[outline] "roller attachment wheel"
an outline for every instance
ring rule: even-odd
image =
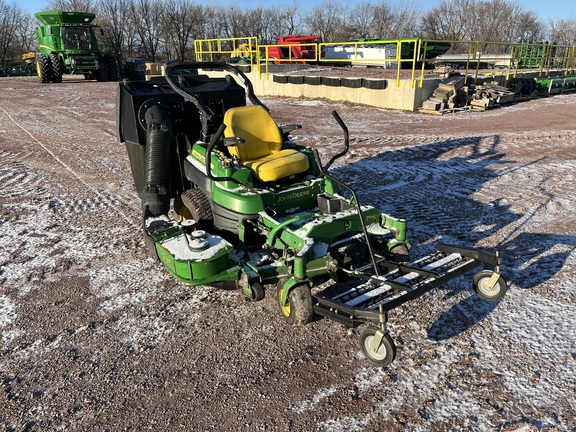
[[[495,301],[503,298],[506,293],[508,288],[505,279],[500,275],[489,270],[483,270],[476,274],[473,279],[473,289],[477,296],[484,300],[491,301]]]
[[[306,283],[293,287],[290,291],[286,300],[286,304],[282,306],[282,298],[284,287],[283,283],[279,281],[277,289],[277,297],[281,313],[287,323],[296,326],[305,324],[311,321],[313,314],[312,299],[309,287]]]
[[[361,333],[359,342],[361,350],[368,360],[378,366],[385,367],[390,365],[394,360],[396,356],[396,347],[389,333],[383,335],[377,348],[374,347],[375,339],[379,338],[378,329],[371,327],[366,329]]]

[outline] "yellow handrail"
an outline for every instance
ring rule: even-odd
[[[548,75],[552,69],[563,70],[565,75],[573,72],[576,65],[576,45],[568,46],[553,45],[544,43],[516,43],[438,40],[414,38],[388,39],[324,43],[309,43],[298,45],[298,50],[307,49],[309,53],[314,52],[313,58],[300,58],[293,53],[294,44],[259,45],[256,37],[195,40],[194,47],[197,61],[228,61],[236,56],[249,60],[253,67],[268,78],[269,72],[268,65],[272,63],[307,63],[311,62],[326,64],[346,63],[355,64],[363,63],[396,69],[396,86],[401,86],[401,69],[410,70],[410,85],[422,87],[425,75],[425,63],[433,61],[449,64],[456,64],[465,69],[466,81],[472,80],[476,82],[481,72],[481,65],[489,65],[492,69],[501,68],[501,72],[489,72],[496,74],[505,74],[507,79],[517,76],[519,69],[531,64],[533,69],[538,69],[538,76]],[[432,58],[427,58],[428,49],[439,43],[449,43],[463,54],[447,54]],[[282,56],[272,55],[270,50],[276,50],[286,48]],[[474,72],[469,76],[470,70]]]

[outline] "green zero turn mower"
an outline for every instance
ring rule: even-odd
[[[435,253],[410,263],[405,221],[383,213],[372,206],[361,205],[354,190],[328,172],[330,165],[348,152],[348,131],[338,113],[331,113],[344,132],[344,149],[323,165],[316,150],[298,145],[289,138],[290,131],[301,127],[295,124],[278,126],[253,91],[252,84],[241,71],[228,64],[211,63],[175,63],[168,66],[164,77],[120,83],[117,98],[118,133],[120,141],[125,143],[136,188],[142,199],[143,231],[148,248],[179,281],[191,285],[207,285],[241,289],[254,302],[264,298],[264,285],[277,284],[276,297],[281,314],[288,324],[301,325],[310,321],[315,313],[353,327],[366,323],[374,324],[362,332],[359,345],[367,358],[379,366],[387,366],[394,360],[396,348],[387,328],[388,311],[485,262],[495,269],[477,273],[473,280],[474,291],[485,300],[498,300],[504,296],[508,286],[500,273],[500,255],[472,249],[439,244]],[[334,280],[327,288],[312,295],[312,288],[330,279]],[[220,77],[210,77],[201,71],[218,71]]]

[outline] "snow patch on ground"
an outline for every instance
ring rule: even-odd
[[[338,386],[334,386],[327,389],[321,389],[313,396],[311,400],[304,401],[300,403],[293,407],[293,410],[298,413],[303,413],[304,411],[308,411],[313,409],[324,399],[331,396],[333,394],[338,390]]]
[[[123,316],[117,321],[116,326],[117,330],[121,333],[123,342],[129,345],[129,349],[131,353],[138,353],[146,349],[150,349],[155,347],[164,341],[166,335],[173,331],[163,323],[160,318],[148,316],[137,319],[129,316]]]
[[[15,320],[17,315],[16,312],[16,304],[8,297],[4,295],[0,295],[0,328],[5,327],[10,324]]]

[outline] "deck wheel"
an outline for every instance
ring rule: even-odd
[[[255,282],[250,285],[250,293],[251,291],[250,300],[253,301],[259,301],[265,298],[265,291],[263,285],[259,282]]]

